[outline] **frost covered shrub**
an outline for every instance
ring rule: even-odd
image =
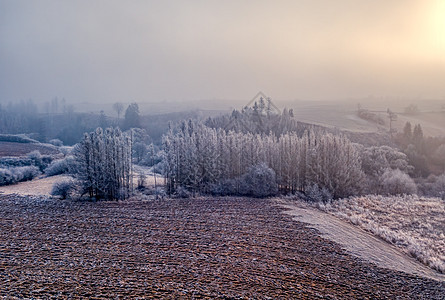
[[[47,155],[41,155],[41,153],[37,150],[28,153],[27,157],[31,160],[32,164],[33,165],[37,167],[43,172],[43,170],[47,168],[47,166],[51,163],[52,159],[51,156]]]
[[[40,175],[40,172],[38,168],[34,166],[26,166],[22,167],[17,167],[6,169],[8,168],[0,168],[0,185],[5,185],[12,184],[23,181],[31,180]]]
[[[332,195],[325,187],[321,188],[316,184],[314,184],[305,189],[305,194],[306,196],[309,201],[318,202],[328,203],[333,199]]]
[[[4,157],[0,158],[0,166],[4,167],[5,168],[17,167],[24,166],[30,166],[34,163],[33,162],[31,159],[23,157]]]
[[[417,194],[417,187],[413,179],[407,174],[397,169],[396,170],[388,169],[383,173],[380,183],[381,182],[380,186],[382,194],[390,195],[413,194]]]
[[[48,142],[51,144],[55,146],[59,147],[63,146],[63,142],[61,140],[57,139],[52,139]]]
[[[47,176],[51,176],[68,173],[72,170],[75,165],[75,158],[72,156],[68,156],[62,159],[52,161],[48,167],[44,171]]]
[[[4,168],[0,168],[0,186],[5,185],[11,184],[14,182],[14,178],[12,172],[8,169]]]
[[[240,194],[244,195],[256,197],[266,197],[276,195],[278,191],[275,172],[264,163],[261,163],[257,165],[250,168],[246,174],[242,176],[240,184]]]
[[[419,188],[419,193],[425,196],[438,197],[445,199],[445,174],[443,174],[439,176],[431,175],[425,179],[421,179],[417,182],[418,190]]]
[[[41,174],[38,168],[34,166],[25,166],[23,167],[19,167],[11,169],[16,181],[16,182],[32,180],[36,177]]]
[[[67,198],[71,195],[74,190],[76,186],[74,181],[72,180],[62,180],[64,181],[59,181],[54,184],[51,191],[51,195],[55,196],[59,196],[63,199]]]
[[[60,148],[59,146],[59,150],[63,155],[68,156],[66,155],[71,155],[73,147],[69,146],[61,146]]]
[[[210,189],[213,195],[222,196],[234,195],[237,194],[237,188],[239,185],[239,179],[226,179],[228,180],[223,180],[217,183],[212,185]]]
[[[188,198],[192,195],[191,194],[187,189],[182,187],[183,186],[178,186],[175,192],[175,196],[179,198]]]

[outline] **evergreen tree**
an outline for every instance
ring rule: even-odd
[[[126,110],[125,115],[123,127],[124,131],[132,128],[139,128],[141,127],[140,122],[140,117],[139,108],[137,103],[131,103]]]

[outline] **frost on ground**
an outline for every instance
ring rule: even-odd
[[[425,198],[411,195],[386,197],[375,195],[367,195],[369,196],[353,197],[337,201],[330,204],[322,205],[317,205],[323,210],[359,226],[364,229],[399,247],[423,263],[440,272],[445,273],[445,202],[438,198]]]
[[[56,176],[46,177],[35,179],[31,181],[26,181],[11,185],[4,186],[0,186],[0,194],[4,194],[6,195],[11,194],[15,194],[25,196],[33,195],[38,196],[49,196],[52,188],[55,182],[66,180],[72,177],[65,175],[58,175]]]
[[[382,267],[445,282],[445,275],[438,273],[405,253],[399,248],[386,242],[370,233],[350,223],[335,216],[320,210],[308,203],[303,201],[287,201],[284,199],[276,199],[275,202],[278,206],[288,209],[284,212],[289,215],[293,216],[294,220],[308,224],[308,227],[317,229],[324,237],[339,244],[350,253],[372,263]]]

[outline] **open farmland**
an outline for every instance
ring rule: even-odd
[[[48,144],[32,143],[26,143],[6,142],[0,141],[0,157],[10,156],[11,157],[15,157],[24,156],[29,153],[33,151],[38,151],[44,155],[49,155],[58,154],[59,150],[54,146]]]
[[[420,124],[426,136],[441,136],[445,135],[445,113],[440,110],[441,102],[435,102],[431,104],[425,104],[419,105],[420,113],[411,115],[404,113],[404,106],[398,105],[394,102],[384,103],[386,102],[366,103],[363,108],[368,109],[383,120],[386,124],[382,125],[360,118],[357,114],[357,104],[361,101],[299,101],[286,103],[287,107],[293,108],[295,117],[299,121],[360,133],[379,132],[389,132],[389,121],[387,111],[388,107],[397,114],[397,119],[392,125],[398,132],[402,132],[407,121],[413,125]]]
[[[117,202],[78,202],[8,195],[0,197],[0,289],[2,296],[11,298],[84,297],[108,298],[112,297],[135,298],[149,295],[167,298],[189,297],[272,298],[342,298],[412,298],[440,299],[445,288],[444,283],[381,268],[349,255],[338,245],[320,237],[317,231],[293,220],[269,200],[242,198],[207,198],[155,201],[135,199]]]

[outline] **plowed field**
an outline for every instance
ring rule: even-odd
[[[241,198],[211,198],[155,201],[81,202],[54,200],[6,195],[0,197],[0,293],[3,298],[148,298],[152,297],[173,298],[307,298],[347,299],[406,298],[444,299],[445,283],[384,269],[349,255],[336,244],[322,238],[317,231],[293,220],[269,200]]]

